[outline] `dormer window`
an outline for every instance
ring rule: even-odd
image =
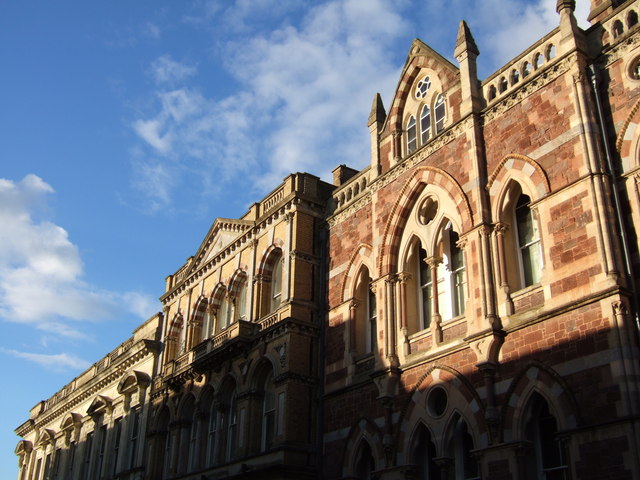
[[[425,98],[429,90],[431,85],[431,81],[429,76],[427,76],[420,80],[416,86],[415,94],[416,98],[421,99]]]

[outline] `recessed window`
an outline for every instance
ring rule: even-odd
[[[630,64],[629,71],[629,75],[632,79],[636,80],[640,80],[640,57],[636,57]]]
[[[428,106],[424,105],[421,112],[420,118],[421,138],[421,142],[424,144],[430,139],[431,135],[431,112]]]
[[[532,66],[530,62],[526,61],[523,67],[523,78],[526,77],[531,74],[532,70]]]
[[[534,60],[535,68],[538,69],[542,67],[544,63],[544,58],[541,54],[537,53]]]
[[[430,78],[431,77],[427,76],[420,80],[416,86],[415,94],[416,98],[420,99],[425,98],[430,88],[431,84]]]
[[[416,121],[414,116],[411,116],[407,124],[407,150],[408,154],[412,153],[416,150],[417,144],[417,136]]]
[[[501,93],[506,91],[508,87],[508,83],[506,78],[504,77],[502,77],[499,82],[499,88]]]
[[[495,86],[496,85],[491,85],[489,89],[489,100],[492,100],[496,98],[497,94],[497,90]]]
[[[613,25],[613,37],[616,38],[622,34],[624,30],[622,22],[620,20],[616,20]]]
[[[444,97],[441,93],[436,99],[434,106],[435,114],[435,130],[436,134],[440,133],[444,129],[445,115],[445,104]]]
[[[428,225],[435,217],[437,213],[438,209],[438,201],[431,197],[428,197],[423,201],[418,210],[418,218],[419,222],[423,225]]]
[[[547,50],[547,60],[549,60],[553,59],[556,55],[556,48],[554,45],[550,45]]]
[[[447,407],[448,399],[446,391],[441,387],[434,387],[429,393],[427,399],[427,404],[429,413],[434,417],[438,417],[442,416],[445,412]]]
[[[638,16],[637,12],[632,10],[633,11],[630,11],[627,17],[627,24],[628,28],[630,28],[638,23]]]
[[[520,78],[520,75],[518,71],[514,69],[511,74],[511,84],[513,85],[519,82]]]
[[[540,278],[542,265],[540,247],[540,239],[537,224],[529,205],[531,201],[527,195],[521,194],[515,208],[515,220],[517,233],[519,256],[521,264],[521,280],[523,287],[530,286],[540,282]]]

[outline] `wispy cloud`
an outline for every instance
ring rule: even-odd
[[[90,322],[116,317],[134,312],[138,315],[145,296],[128,292],[113,292],[102,289],[83,281],[84,268],[77,246],[71,242],[66,230],[47,219],[47,197],[54,193],[53,188],[36,175],[28,175],[18,182],[0,178],[0,291],[0,319],[32,325],[39,330],[72,339],[87,338],[78,322]],[[149,316],[155,310],[148,310],[141,318]],[[145,305],[151,306],[150,299]]]
[[[46,369],[58,373],[65,373],[69,371],[82,371],[92,364],[74,355],[66,353],[54,354],[45,354],[26,352],[0,347],[0,352],[17,358],[24,359],[37,364]]]
[[[391,55],[391,45],[408,27],[395,6],[380,0],[328,1],[308,10],[294,23],[289,14],[299,12],[300,2],[274,2],[265,0],[253,6],[279,20],[278,28],[267,30],[242,28],[246,23],[259,21],[255,9],[248,9],[248,2],[234,2],[231,7],[214,2],[203,6],[217,22],[228,27],[230,21],[236,30],[220,48],[224,51],[225,67],[237,83],[235,93],[221,98],[188,84],[192,69],[171,60],[169,71],[190,73],[181,78],[182,86],[174,75],[174,88],[168,89],[163,75],[153,75],[156,82],[156,108],[132,122],[132,128],[148,149],[146,159],[134,159],[135,185],[141,186],[165,180],[150,203],[158,209],[171,204],[174,193],[192,174],[202,190],[213,184],[230,180],[245,182],[252,195],[270,189],[292,171],[310,171],[326,177],[336,164],[346,162],[361,167],[368,163],[369,143],[366,119],[374,93],[381,90],[389,94],[395,85],[399,61]],[[168,57],[163,56],[151,63],[157,71],[164,72]],[[157,174],[167,170],[172,171],[171,177]]]

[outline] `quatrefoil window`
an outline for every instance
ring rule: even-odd
[[[430,88],[431,84],[430,78],[431,77],[427,76],[420,80],[416,86],[415,94],[416,98],[425,98]]]

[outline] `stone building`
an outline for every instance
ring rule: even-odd
[[[479,50],[467,25],[461,21],[454,53],[456,66],[416,38],[412,44],[388,112],[376,94],[368,120],[371,137],[371,164],[360,171],[341,165],[334,170],[333,186],[309,174],[294,173],[238,220],[217,218],[196,254],[168,280],[161,311],[129,341],[31,412],[31,419],[16,430],[24,439],[17,447],[22,479],[144,478],[149,479],[255,478],[398,479],[640,479],[640,452],[637,275],[639,265],[640,189],[640,1],[591,0],[590,29],[576,26],[573,0],[557,0],[558,27],[481,82],[475,71]]]

